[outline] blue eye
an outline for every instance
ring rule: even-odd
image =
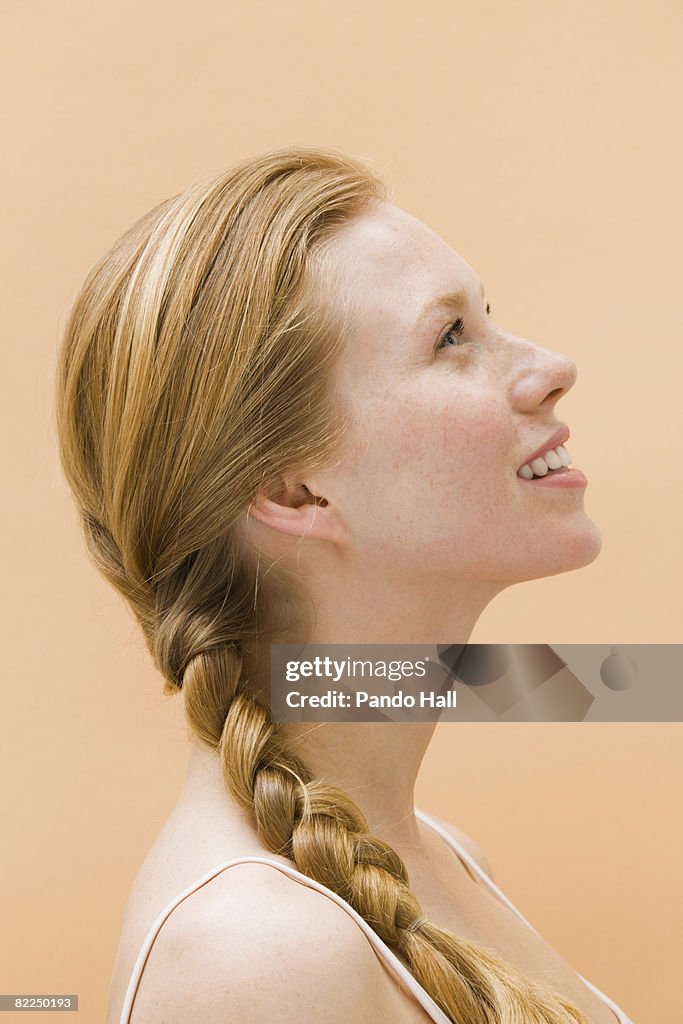
[[[448,347],[447,340],[450,336],[454,335],[461,336],[464,331],[464,320],[459,316],[448,329],[437,344],[437,349]],[[456,345],[455,347],[460,347]]]
[[[464,331],[465,327],[462,317],[458,317],[450,326],[437,344],[436,349],[438,350],[447,347],[462,347],[458,345],[449,346],[447,340],[450,336],[455,335],[461,337]],[[487,315],[491,316],[491,308],[489,303],[487,303],[486,308]]]

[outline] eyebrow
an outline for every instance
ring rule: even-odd
[[[462,308],[467,304],[468,298],[468,292],[464,289],[458,289],[458,290],[433,298],[427,303],[420,313],[414,325],[416,327],[430,314],[437,309],[446,307],[453,308]],[[483,282],[480,282],[482,300],[485,296],[485,288]]]

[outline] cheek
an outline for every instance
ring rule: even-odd
[[[515,546],[513,462],[514,438],[509,407],[502,396],[462,391],[445,395],[433,389],[430,394],[385,402],[369,402],[358,409],[354,437],[341,471],[343,516],[357,554],[369,571],[418,574],[456,572],[474,577],[494,576]]]
[[[381,432],[383,448],[394,469],[411,476],[419,475],[422,480],[437,486],[456,481],[465,488],[470,484],[477,491],[485,484],[488,488],[509,466],[512,456],[509,411],[492,395],[471,390],[462,390],[448,395],[431,394],[419,400],[409,399],[394,403],[390,413],[385,410]]]
[[[366,496],[373,501],[392,499],[392,515],[398,518],[413,517],[416,511],[423,517],[438,516],[445,506],[459,508],[463,514],[473,506],[488,518],[499,505],[495,498],[506,485],[505,474],[509,475],[512,455],[509,410],[491,394],[464,389],[456,393],[441,394],[433,390],[428,393],[366,403],[360,416],[352,459],[356,470],[364,476]]]

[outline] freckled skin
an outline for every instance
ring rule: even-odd
[[[299,521],[290,506],[284,519],[273,501],[254,505],[252,528],[256,542],[281,557],[292,557],[311,585],[318,613],[319,642],[422,642],[467,640],[473,624],[494,595],[514,583],[573,570],[592,562],[602,548],[600,530],[584,509],[585,490],[540,488],[525,484],[515,475],[526,455],[549,437],[563,420],[554,407],[576,381],[577,369],[570,357],[547,350],[499,326],[487,312],[477,274],[448,244],[422,222],[387,202],[351,221],[332,244],[344,281],[361,309],[336,371],[341,398],[353,409],[352,428],[335,463],[297,483],[300,492],[325,497],[324,507],[301,504]],[[439,308],[416,326],[420,312],[433,297],[464,287],[468,302],[461,308]],[[447,348],[435,352],[436,343],[459,315],[465,323],[462,337],[449,335]],[[293,491],[288,503],[298,504]]]

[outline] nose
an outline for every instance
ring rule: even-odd
[[[525,411],[533,411],[543,406],[552,407],[575,383],[578,373],[576,363],[568,356],[550,351],[524,339],[516,337],[512,376],[512,391],[515,404]]]

